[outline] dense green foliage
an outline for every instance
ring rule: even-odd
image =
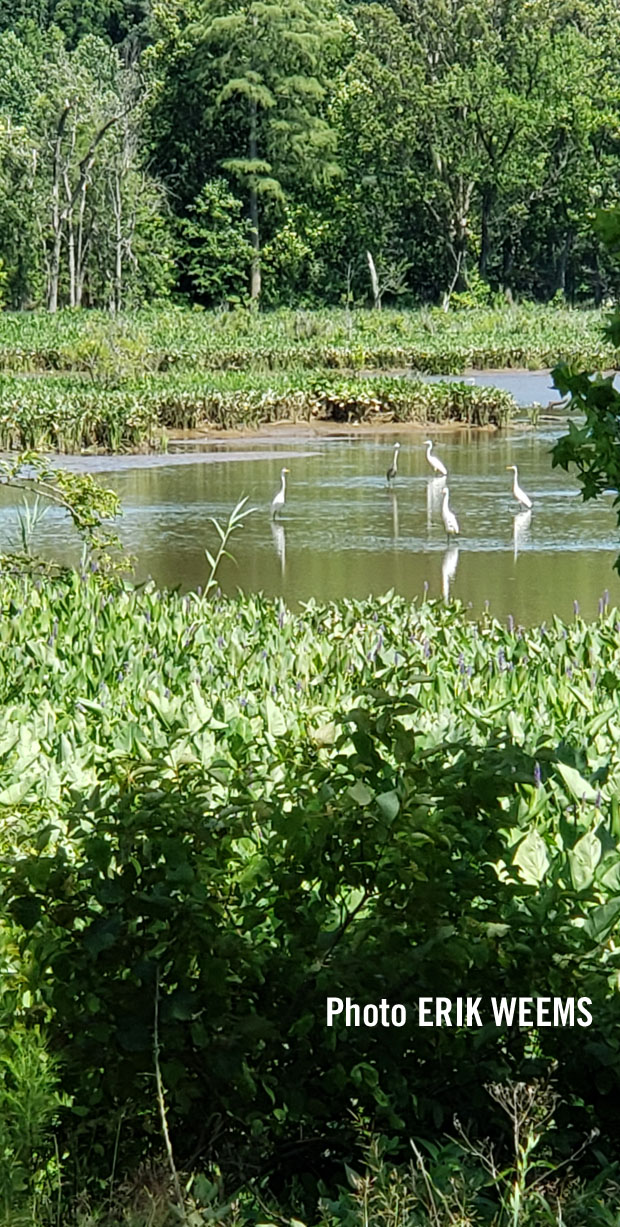
[[[48,448],[73,452],[90,446],[107,450],[166,446],[166,430],[210,426],[221,429],[300,420],[431,422],[457,421],[475,425],[505,425],[516,408],[510,395],[492,387],[477,387],[464,383],[429,383],[379,371],[460,372],[470,367],[545,366],[560,355],[579,369],[610,366],[616,361],[618,339],[601,339],[601,312],[525,306],[493,310],[469,309],[447,314],[438,309],[415,311],[286,310],[260,314],[241,308],[228,312],[190,311],[170,308],[124,314],[111,321],[106,313],[0,314],[0,367],[5,373],[0,390],[0,446],[7,448]]]
[[[563,358],[584,368],[604,369],[615,364],[619,342],[604,341],[601,335],[602,313],[526,305],[512,308],[472,308],[448,314],[436,309],[411,311],[283,310],[262,315],[246,310],[203,312],[168,308],[128,313],[113,321],[104,313],[63,312],[52,320],[44,313],[0,313],[0,370],[9,371],[76,370],[113,379],[130,374],[139,375],[171,368],[195,370],[290,370],[294,368],[367,369],[411,368],[421,372],[444,374],[472,368],[547,367]]]
[[[339,0],[247,0],[88,0],[39,0],[34,4],[0,2],[0,254],[5,302],[13,306],[95,305],[116,310],[177,291],[208,305],[260,298],[266,305],[395,300],[489,304],[498,295],[602,301],[617,288],[617,274],[589,221],[597,203],[617,199],[620,93],[613,60],[620,35],[620,16],[613,0],[411,0],[400,6]]]
[[[466,621],[459,609],[431,603],[417,608],[395,598],[291,611],[257,597],[224,602],[143,589],[111,591],[79,575],[39,590],[29,582],[4,581],[0,680],[3,726],[0,804],[5,810],[1,875],[3,966],[1,1010],[5,1024],[45,1026],[67,1107],[58,1130],[67,1197],[71,1177],[109,1180],[111,1152],[117,1144],[119,1174],[160,1150],[153,1068],[154,1003],[159,996],[159,1044],[169,1123],[178,1163],[205,1171],[218,1159],[226,1192],[251,1175],[310,1204],[318,1180],[330,1188],[356,1153],[351,1104],[405,1156],[408,1136],[431,1137],[457,1114],[472,1137],[506,1138],[500,1110],[494,1115],[484,1083],[552,1076],[560,1097],[547,1143],[558,1163],[598,1128],[597,1163],[612,1156],[620,1065],[617,992],[620,741],[618,613],[534,629]],[[523,1030],[327,1030],[325,996],[412,1002],[420,995],[456,991],[477,994],[537,993],[592,998],[593,1028]]]
[[[583,501],[611,493],[620,525],[620,462],[618,452],[620,437],[620,392],[615,385],[615,376],[590,375],[584,368],[590,366],[573,360],[559,363],[553,372],[554,381],[562,396],[566,397],[569,410],[577,412],[578,418],[569,422],[568,432],[557,441],[553,449],[553,463],[567,470],[574,466],[579,477]],[[613,259],[617,261],[620,254],[620,211],[617,207],[597,213],[596,228]],[[606,340],[616,346],[620,341],[620,303],[607,318],[603,334]],[[620,570],[620,555],[614,564]]]
[[[377,377],[340,379],[325,372],[293,371],[288,374],[184,376],[166,375],[122,381],[111,388],[106,381],[85,381],[74,376],[26,384],[17,377],[4,379],[0,391],[0,447],[7,449],[50,449],[75,453],[89,447],[109,451],[167,447],[167,430],[212,427],[218,429],[253,427],[281,421],[406,422],[455,422],[478,426],[506,424],[517,408],[510,393],[490,387],[472,387],[459,382],[428,384],[418,381]]]

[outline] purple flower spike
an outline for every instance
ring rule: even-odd
[[[514,620],[513,616],[509,613],[507,620],[507,627],[510,634],[514,633]]]
[[[541,770],[540,765],[536,761],[534,769],[534,783],[537,788],[541,785]]]
[[[575,616],[579,616],[580,610],[579,602],[575,599],[573,602],[573,606],[574,614]]]

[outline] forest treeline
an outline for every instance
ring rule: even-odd
[[[390,3],[348,3],[344,0],[34,0],[0,0],[0,245],[2,301],[11,308],[100,306],[120,310],[179,293],[204,306],[259,300],[266,305],[372,301],[483,302],[495,295],[601,302],[618,290],[617,273],[591,227],[597,209],[620,198],[620,10],[615,0],[394,0]]]

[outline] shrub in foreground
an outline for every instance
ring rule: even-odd
[[[4,1017],[44,1023],[72,1109],[65,1112],[61,1147],[108,1172],[110,1147],[117,1146],[119,1170],[128,1170],[162,1146],[154,1072],[155,1016],[168,1123],[181,1167],[218,1157],[228,1190],[240,1175],[268,1177],[272,1190],[332,1185],[356,1148],[351,1106],[393,1140],[394,1158],[403,1161],[410,1135],[431,1140],[458,1116],[470,1136],[506,1145],[509,1131],[484,1086],[543,1078],[553,1064],[559,1100],[550,1144],[558,1162],[578,1149],[596,1125],[603,1157],[618,1126],[617,1089],[620,1066],[615,946],[619,920],[617,616],[529,631],[466,621],[458,609],[432,603],[416,608],[397,598],[292,611],[257,598],[220,602],[119,588],[114,595],[76,578],[45,591],[5,584],[0,635],[12,650],[0,659],[0,696],[8,729],[0,801],[7,815],[0,880],[5,942],[13,971],[3,990]],[[432,1028],[349,1029],[324,1025],[326,996],[413,1004],[419,996],[537,994],[591,999],[592,1028]]]

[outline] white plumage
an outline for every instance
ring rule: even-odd
[[[521,506],[528,510],[532,509],[532,501],[520,486],[518,482],[518,470],[516,465],[507,466],[507,470],[512,470],[514,475],[513,482],[513,494],[515,498]]]
[[[398,456],[401,445],[398,441],[394,447],[394,453],[392,463],[387,472],[387,478],[388,482],[395,478],[397,475]]]
[[[429,463],[436,473],[442,476],[447,476],[447,470],[443,463],[438,458],[432,454],[432,449],[433,445],[432,441],[428,440],[424,442],[427,449],[426,456]]]
[[[441,511],[443,523],[448,537],[458,535],[459,533],[459,525],[456,517],[449,506],[449,488],[445,487],[443,491],[442,506]]]
[[[286,491],[286,476],[289,471],[287,468],[282,468],[281,473],[281,486],[280,488],[274,497],[271,504],[271,515],[273,519],[277,514],[285,505]]]

